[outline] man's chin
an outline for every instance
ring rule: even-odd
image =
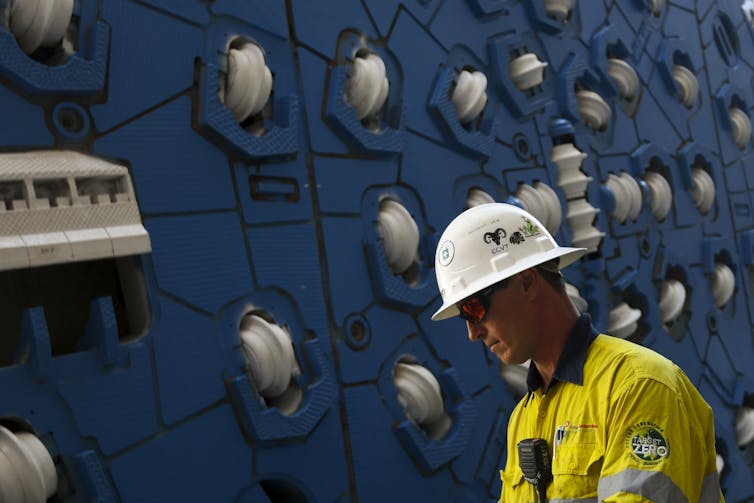
[[[528,361],[528,359],[520,357],[507,353],[502,355],[498,355],[501,361],[507,365],[520,365]]]

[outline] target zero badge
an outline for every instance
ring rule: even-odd
[[[626,438],[626,449],[629,450],[631,458],[638,463],[649,466],[657,465],[666,459],[670,456],[670,448],[669,444],[663,435],[663,429],[654,423],[648,422],[640,422],[629,428]]]

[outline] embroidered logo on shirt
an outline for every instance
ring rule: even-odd
[[[629,428],[626,438],[626,447],[629,451],[632,459],[641,464],[650,466],[659,464],[670,456],[670,448],[669,444],[663,435],[663,429],[654,423],[648,422],[640,422]]]

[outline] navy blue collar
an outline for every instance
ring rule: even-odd
[[[576,322],[569,335],[560,357],[548,388],[552,387],[556,382],[565,381],[579,385],[583,385],[583,369],[589,346],[598,334],[591,324],[591,317],[587,314],[582,314]],[[543,380],[535,364],[531,362],[527,377],[527,386],[530,393],[543,386]]]

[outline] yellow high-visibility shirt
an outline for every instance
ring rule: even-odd
[[[519,463],[517,444],[526,438],[541,438],[548,442],[553,478],[547,489],[547,499],[551,502],[608,502],[717,503],[723,501],[717,474],[713,415],[711,409],[680,368],[664,357],[642,346],[616,338],[594,333],[587,317],[582,317],[571,335],[547,393],[543,392],[536,368],[530,369],[529,381],[530,391],[517,406],[509,420],[506,468],[500,472],[503,484],[500,502],[510,503],[539,502],[535,487],[526,481]]]

